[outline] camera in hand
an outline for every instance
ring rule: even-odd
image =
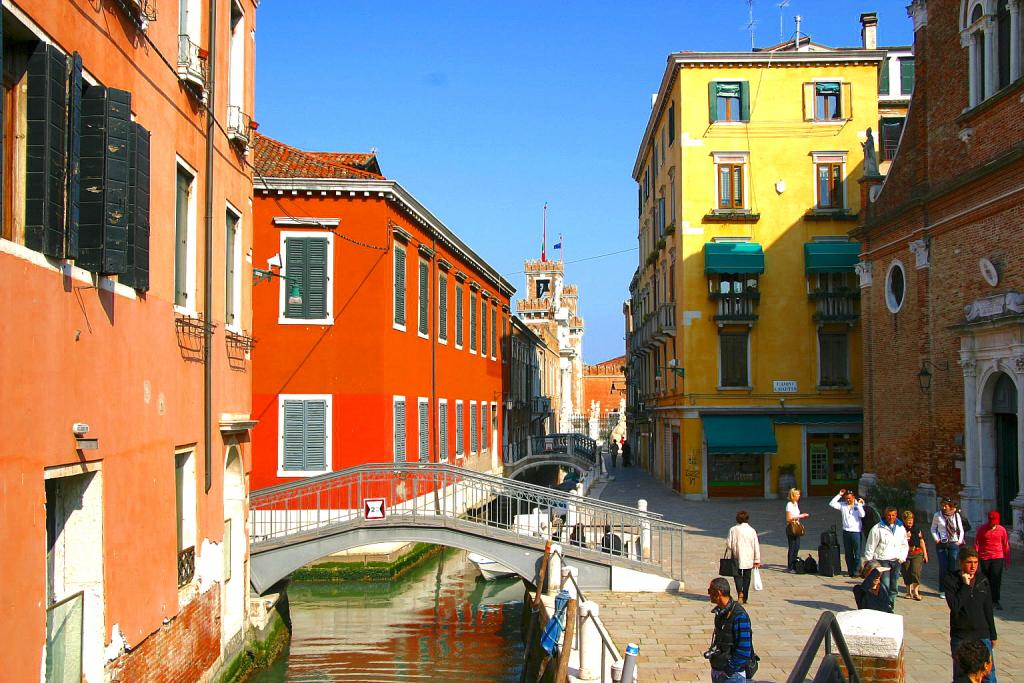
[[[720,648],[716,645],[712,645],[710,648],[701,654],[704,658],[709,660],[720,653]]]

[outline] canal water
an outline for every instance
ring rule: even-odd
[[[258,683],[305,682],[330,683],[336,682],[461,681],[518,683],[523,656],[521,637],[523,585],[518,578],[484,582],[464,551],[446,550],[412,570],[400,580],[386,583],[317,583],[293,582],[287,586],[293,630],[289,649],[271,668],[250,679]]]

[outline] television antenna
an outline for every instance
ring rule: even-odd
[[[755,49],[755,28],[758,22],[754,20],[753,9],[753,4],[754,0],[747,0],[748,8],[748,20],[745,26],[750,35],[751,45],[751,50]]]
[[[784,27],[784,9],[789,6],[791,0],[781,0],[777,5],[779,11],[780,42],[785,42]]]

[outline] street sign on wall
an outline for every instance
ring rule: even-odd
[[[797,382],[793,380],[773,380],[773,392],[778,393],[796,393],[798,390]]]

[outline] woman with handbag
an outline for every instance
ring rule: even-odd
[[[810,513],[800,513],[798,502],[801,496],[801,491],[795,488],[791,488],[788,495],[788,502],[785,509],[786,527],[786,533],[788,544],[788,550],[787,573],[796,573],[796,563],[800,548],[800,539],[805,532],[802,520],[808,517]]]
[[[739,511],[735,517],[737,524],[730,529],[727,538],[725,552],[727,558],[732,560],[734,564],[734,576],[737,592],[737,599],[745,604],[748,598],[752,572],[754,568],[759,567],[761,563],[759,544],[757,533],[749,524],[749,514],[745,511]]]

